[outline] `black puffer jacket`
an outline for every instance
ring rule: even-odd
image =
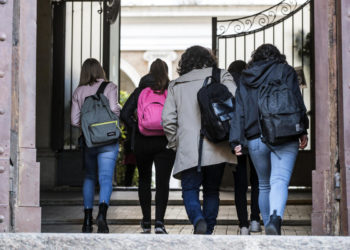
[[[129,97],[122,109],[120,115],[121,120],[124,122],[127,127],[128,133],[131,134],[131,148],[133,151],[135,139],[135,134],[139,132],[137,122],[137,117],[135,117],[137,106],[139,96],[143,89],[153,86],[155,84],[155,80],[151,74],[147,74],[141,78],[139,85],[133,92]]]
[[[230,136],[230,142],[232,150],[236,146],[240,144],[245,148],[247,145],[247,140],[257,138],[261,135],[258,122],[258,103],[257,105],[259,87],[268,81],[279,78],[279,72],[275,71],[276,67],[279,63],[275,61],[258,61],[242,72],[242,75],[240,80],[240,84],[236,91],[236,105],[235,119],[232,118]],[[293,68],[287,64],[284,64],[282,76],[282,81],[286,83],[293,91],[299,101],[300,108],[305,111],[305,115],[303,120],[306,130],[309,126],[309,121],[306,113],[306,108],[303,101],[299,87],[298,78],[294,68]]]

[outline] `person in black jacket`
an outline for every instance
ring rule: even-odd
[[[236,168],[233,172],[234,179],[235,197],[235,203],[239,222],[240,234],[243,235],[247,235],[251,232],[261,232],[260,221],[260,213],[258,203],[258,197],[259,193],[258,184],[258,178],[253,164],[248,153],[247,155],[241,155],[237,157],[238,164]],[[237,86],[237,92],[240,85],[240,79],[242,72],[247,66],[246,62],[240,60],[236,60],[229,65],[228,72],[232,75]],[[247,174],[247,160],[249,161],[250,171],[251,197],[251,205],[250,226],[248,221],[247,204],[247,197],[246,195],[248,187]]]
[[[298,148],[304,149],[307,145],[308,141],[306,130],[309,124],[305,106],[300,92],[297,74],[293,68],[287,64],[286,59],[274,45],[268,44],[263,44],[253,54],[247,69],[243,71],[240,83],[240,87],[236,94],[236,107],[235,118],[231,124],[230,143],[232,149],[237,156],[244,154],[247,147],[257,172],[259,181],[259,206],[263,218],[266,234],[270,234],[274,235],[281,234],[281,224],[288,195],[288,186],[298,152]],[[305,129],[304,133],[294,137],[290,137],[288,141],[277,145],[270,145],[262,141],[262,133],[260,129],[259,114],[258,97],[261,87],[277,79],[282,83],[285,83],[295,96],[295,98],[303,115],[300,122]],[[277,78],[281,75],[281,79]]]
[[[135,153],[138,171],[139,171],[139,184],[138,191],[140,203],[143,215],[141,226],[144,233],[151,233],[151,201],[152,197],[151,192],[152,168],[154,162],[156,173],[156,194],[155,198],[156,208],[156,212],[155,233],[163,234],[167,233],[164,226],[164,217],[167,205],[169,192],[169,183],[176,153],[165,146],[169,143],[164,135],[160,136],[146,136],[141,134],[138,127],[137,118],[137,112],[141,112],[137,108],[138,100],[141,93],[144,89],[150,87],[154,92],[163,93],[167,89],[169,81],[168,74],[168,67],[164,61],[157,59],[151,64],[150,73],[141,78],[139,86],[130,96],[124,105],[120,116],[126,125],[132,130],[131,143],[131,148]]]

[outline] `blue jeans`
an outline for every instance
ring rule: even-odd
[[[218,214],[219,204],[219,188],[221,183],[222,177],[224,170],[225,164],[220,164],[216,165],[202,167],[201,172],[197,172],[197,168],[196,167],[183,171],[181,174],[182,196],[187,214],[192,224],[195,226],[200,219],[205,219],[207,226],[207,234],[211,234],[216,224],[216,219]],[[199,191],[201,184],[203,187],[203,210],[202,210],[199,198]]]
[[[85,177],[83,187],[84,208],[87,209],[93,208],[93,204],[95,191],[95,186],[98,173],[98,178],[100,189],[99,199],[99,203],[106,203],[108,206],[112,190],[112,183],[114,170],[119,149],[119,143],[115,143],[104,146],[93,148],[85,148],[84,151],[85,172]]]
[[[269,222],[270,217],[275,209],[277,211],[277,215],[283,217],[284,211],[288,196],[288,187],[298,152],[299,144],[297,140],[286,143],[276,146],[271,146],[272,148],[277,154],[273,153],[260,138],[259,138],[248,141],[249,153],[256,169],[259,181],[259,205],[261,214],[265,225]]]

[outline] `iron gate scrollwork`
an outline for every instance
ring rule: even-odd
[[[269,8],[251,16],[247,16],[242,18],[225,20],[218,20],[218,30],[217,37],[236,37],[251,34],[255,32],[258,32],[269,27],[277,24],[297,12],[310,2],[309,0],[300,5],[297,0],[290,0],[286,1],[283,1]]]

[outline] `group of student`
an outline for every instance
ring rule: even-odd
[[[194,234],[213,234],[219,209],[219,191],[226,164],[236,166],[234,172],[236,206],[241,234],[261,231],[259,214],[261,213],[266,234],[273,235],[280,235],[283,215],[287,200],[289,183],[299,148],[306,148],[308,141],[307,133],[308,121],[295,70],[287,64],[286,59],[274,45],[264,44],[255,50],[248,64],[242,61],[234,61],[227,70],[217,68],[217,60],[209,49],[199,46],[192,46],[182,54],[177,71],[180,77],[169,82],[167,64],[160,59],[155,60],[150,67],[150,72],[142,78],[138,86],[121,109],[118,103],[118,86],[108,82],[99,61],[87,58],[82,67],[80,82],[72,97],[72,126],[81,127],[85,140],[91,141],[90,133],[98,133],[95,126],[110,124],[110,122],[102,122],[86,125],[86,103],[90,96],[94,96],[94,100],[108,100],[107,108],[113,117],[117,117],[117,129],[119,117],[126,126],[130,141],[130,149],[134,152],[139,173],[139,183],[138,192],[143,217],[140,224],[144,233],[151,233],[151,191],[152,165],[155,165],[156,180],[155,213],[154,233],[166,234],[164,220],[169,194],[169,182],[171,174],[181,181],[183,202],[189,219],[194,227]],[[92,214],[95,185],[97,178],[100,187],[99,210],[96,220],[99,233],[109,233],[106,216],[112,189],[112,179],[119,148],[118,139],[113,139],[108,143],[91,145],[88,141],[83,147],[86,174],[83,187],[84,207],[84,219],[82,231],[86,233],[92,232],[93,219]],[[224,93],[210,93],[212,98],[208,98],[209,107],[217,121],[214,127],[224,128],[229,123],[229,130],[224,140],[211,140],[205,130],[205,126],[210,126],[203,121],[208,114],[204,114],[202,100],[198,92],[209,93],[207,86],[218,84],[213,91],[218,92],[223,85],[228,99],[223,101],[219,97]],[[251,198],[251,215],[249,224],[247,209],[247,161],[250,166]],[[201,185],[203,189],[203,206],[200,202],[199,194]],[[112,139],[118,132],[104,130]]]

